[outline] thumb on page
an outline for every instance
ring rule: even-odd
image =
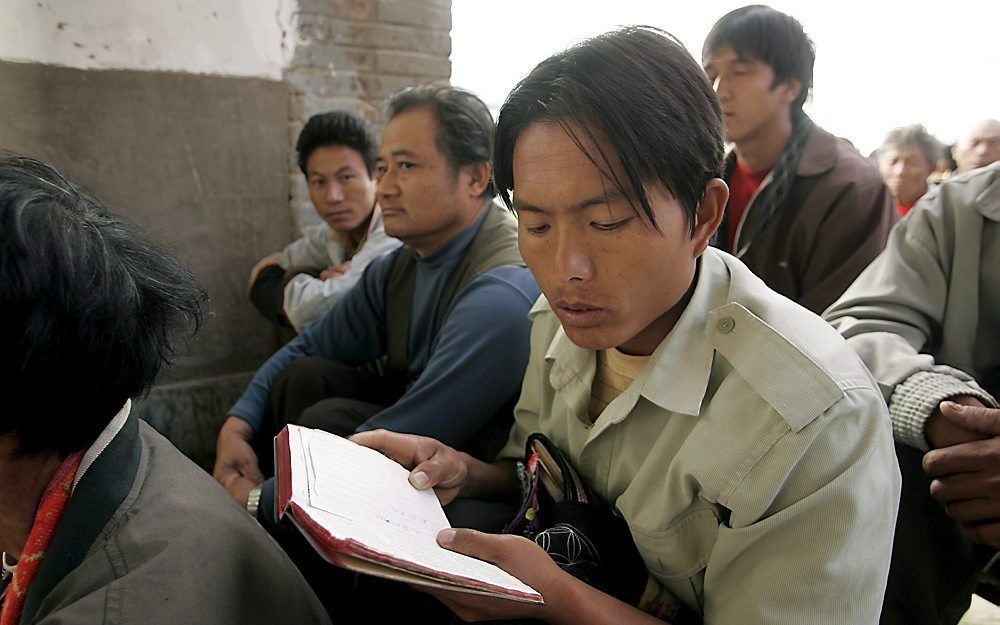
[[[447,489],[460,487],[467,474],[467,467],[458,454],[449,448],[444,448],[439,450],[426,460],[417,465],[410,474],[410,481],[413,486],[421,490],[432,488]]]
[[[459,529],[449,528],[440,531],[437,537],[439,545],[453,551],[481,559],[490,563],[500,565],[504,559],[509,541],[505,541],[503,536],[487,534],[471,529]]]

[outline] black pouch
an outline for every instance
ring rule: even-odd
[[[701,623],[700,617],[665,589],[649,574],[634,542],[626,522],[585,484],[559,448],[541,433],[533,433],[527,438],[524,461],[518,462],[518,471],[523,483],[524,497],[518,512],[503,531],[533,539],[562,569],[591,586],[628,604],[680,625]]]
[[[645,589],[648,573],[624,520],[618,516],[584,484],[560,450],[541,433],[534,433],[527,438],[522,477],[527,487],[521,509],[504,531],[529,537],[546,550],[561,568],[586,583],[631,605],[636,605]]]

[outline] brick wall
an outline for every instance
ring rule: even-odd
[[[298,169],[294,149],[296,139],[306,120],[314,114],[337,109],[351,111],[381,124],[381,108],[386,97],[399,88],[418,82],[447,81],[451,73],[451,0],[300,0],[292,21],[296,36],[295,51],[283,77],[291,92],[289,135],[289,161],[292,222],[296,229],[319,221],[309,201],[305,181]]]

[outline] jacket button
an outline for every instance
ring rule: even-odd
[[[722,334],[727,334],[732,332],[735,326],[734,320],[730,317],[724,317],[717,322],[717,330]]]

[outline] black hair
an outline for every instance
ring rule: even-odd
[[[939,159],[947,151],[941,142],[928,132],[922,124],[915,124],[896,128],[888,132],[877,151],[879,155],[888,148],[917,148],[924,156],[931,170],[935,169]]]
[[[939,160],[944,160],[947,164],[947,171],[954,172],[958,169],[958,165],[954,157],[955,144],[942,144],[942,149]]]
[[[162,365],[171,360],[173,331],[191,323],[196,331],[200,326],[205,292],[186,268],[144,236],[137,227],[105,209],[100,202],[40,161],[20,156],[0,155],[0,353],[0,434],[14,433],[21,453],[54,451],[63,456],[90,445],[128,400],[148,391]]]
[[[775,74],[773,87],[792,79],[800,81],[801,91],[791,107],[794,118],[799,115],[812,87],[815,56],[815,47],[798,20],[786,14],[764,5],[750,5],[735,10],[722,17],[712,28],[705,40],[702,53],[703,63],[707,65],[709,58],[722,46],[728,44],[737,54],[750,56],[770,66]]]
[[[335,111],[314,115],[307,122],[296,141],[296,150],[298,154],[298,164],[303,174],[307,176],[307,161],[312,152],[317,148],[333,145],[341,145],[355,150],[360,154],[365,164],[369,177],[373,177],[379,145],[378,134],[370,121],[343,111]]]
[[[425,84],[406,87],[391,95],[386,104],[386,119],[390,120],[400,114],[411,109],[426,107],[433,111],[438,122],[436,144],[456,175],[461,166],[484,162],[489,163],[492,151],[492,140],[495,127],[493,118],[486,104],[475,95],[462,89],[446,85]],[[482,193],[480,197],[494,197],[495,191],[491,180]]]
[[[626,198],[639,204],[651,224],[658,228],[644,185],[658,181],[683,206],[692,234],[697,209],[709,180],[721,177],[724,147],[722,114],[716,96],[702,69],[676,39],[661,30],[636,25],[594,37],[540,62],[510,93],[498,116],[494,155],[495,183],[506,206],[512,207],[510,192],[517,189],[513,174],[513,155],[518,136],[532,124],[550,122],[559,124]],[[579,128],[599,152],[589,153],[572,127]],[[615,177],[610,163],[616,156],[627,179]],[[600,150],[601,141],[612,149],[609,155]]]

